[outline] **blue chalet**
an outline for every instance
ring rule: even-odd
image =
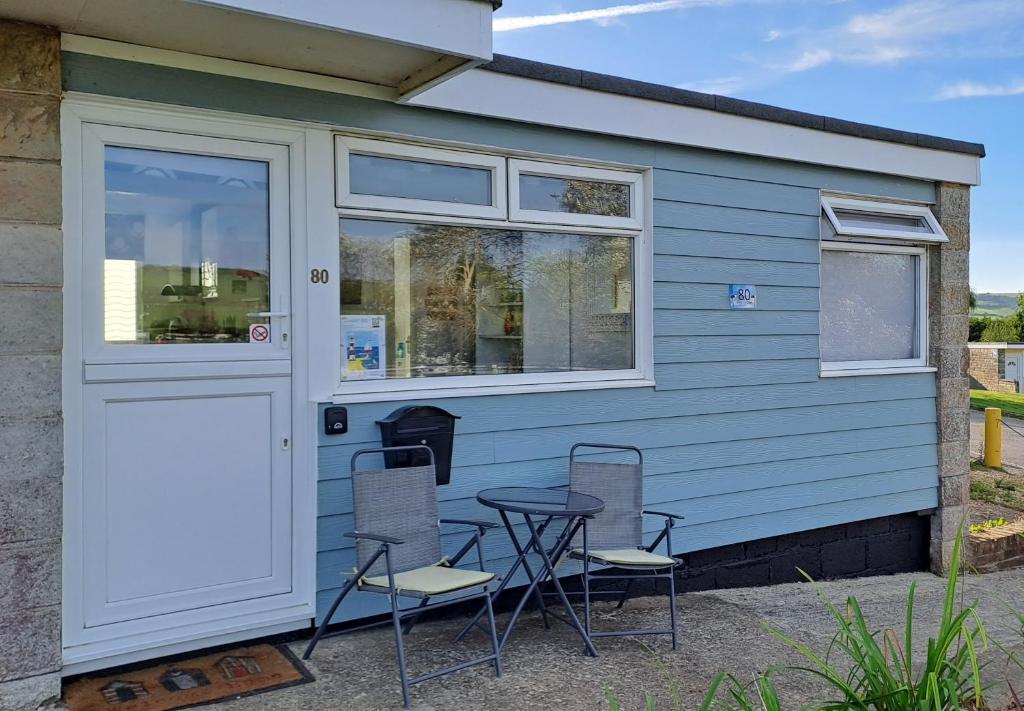
[[[40,293],[33,330],[18,327],[0,364],[7,395],[0,399],[0,463],[0,565],[13,551],[54,574],[11,602],[32,652],[0,660],[0,689],[46,688],[64,675],[295,629],[319,622],[355,561],[349,459],[356,450],[381,445],[380,421],[405,405],[433,405],[457,416],[449,483],[439,488],[443,516],[494,517],[474,499],[478,490],[501,485],[564,486],[570,446],[581,441],[635,445],[645,454],[645,505],[686,515],[673,537],[683,590],[793,581],[797,565],[821,578],[944,567],[961,516],[967,471],[966,351],[969,189],[979,183],[982,146],[491,54],[490,0],[412,0],[291,3],[280,0],[9,0],[0,11],[0,54],[0,99],[25,128],[21,140],[0,139],[0,262],[21,265],[0,277],[3,303]],[[361,592],[339,610],[336,623],[378,614],[387,602]],[[506,536],[487,537],[491,570],[503,571],[515,554]]]

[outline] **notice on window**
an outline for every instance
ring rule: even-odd
[[[342,348],[343,357],[342,366],[342,378],[346,380],[363,380],[382,379],[386,377],[386,344],[385,315],[357,316],[342,315],[341,320]]]

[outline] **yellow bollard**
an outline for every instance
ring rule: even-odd
[[[987,407],[985,413],[984,454],[983,462],[985,466],[997,468],[1001,467],[1002,432],[1001,427],[1001,408]]]

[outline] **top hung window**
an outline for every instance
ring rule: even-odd
[[[946,242],[948,238],[929,208],[925,205],[884,202],[824,195],[822,199],[822,206],[825,217],[837,236],[851,238],[864,237],[919,242]]]

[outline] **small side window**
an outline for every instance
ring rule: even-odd
[[[636,173],[513,159],[509,161],[510,196],[512,219],[516,221],[603,227],[639,228],[641,224],[639,212],[642,201],[641,175]]]
[[[836,235],[848,237],[866,237],[921,242],[944,242],[949,240],[928,207],[923,205],[892,203],[834,196],[822,195],[822,208],[826,218]]]
[[[496,219],[504,219],[507,215],[505,158],[415,145],[336,136],[337,167],[337,206],[342,207]]]

